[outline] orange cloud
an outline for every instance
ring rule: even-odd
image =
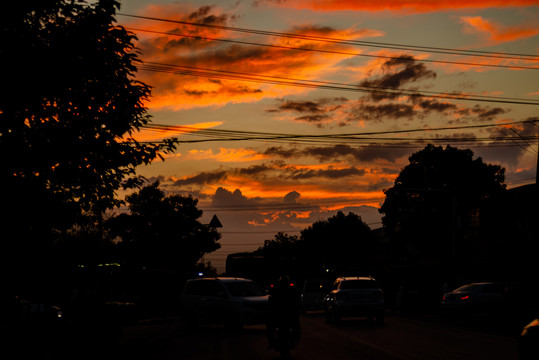
[[[175,128],[151,129],[143,129],[137,133],[132,137],[139,142],[152,141],[156,141],[168,138],[176,137],[180,137],[188,133],[192,133],[200,130],[215,127],[222,124],[222,122],[206,122],[204,123],[200,123],[189,125],[185,125],[181,129]]]
[[[315,50],[336,51],[358,53],[357,49],[340,44],[327,43],[304,39],[278,38],[253,38],[245,34],[235,34],[222,30],[171,23],[171,24],[140,19],[122,24],[137,33],[144,63],[138,75],[139,79],[153,87],[153,96],[147,106],[151,108],[170,108],[176,110],[205,106],[221,106],[228,103],[255,102],[265,98],[272,98],[305,93],[311,89],[264,83],[252,78],[251,74],[258,74],[269,77],[304,79],[324,79],[338,70],[336,65],[345,59],[354,55],[295,50],[289,47],[309,48]],[[220,25],[227,25],[234,17],[213,7],[203,7],[190,13],[176,6],[151,6],[144,11],[145,16],[166,18],[192,22],[214,21]],[[364,29],[338,29],[306,25],[293,28],[289,33],[346,39],[354,39],[383,35],[379,31]],[[218,41],[220,39],[231,39],[273,45],[274,47],[257,46]],[[154,63],[175,65],[181,68],[155,68]],[[142,32],[134,29],[156,31],[160,33]],[[241,77],[249,81],[238,81],[237,76]],[[209,74],[208,70],[218,70]],[[229,72],[237,73],[231,77]]]
[[[243,148],[235,149],[219,148],[219,153],[214,154],[212,149],[206,150],[192,150],[188,153],[193,157],[197,159],[211,159],[222,162],[245,162],[261,160],[268,157],[256,151],[249,149],[241,149]]]
[[[466,16],[468,17],[461,17],[461,22],[467,25],[466,31],[471,33],[473,32],[477,32],[486,36],[490,42],[495,43],[508,42],[531,37],[539,34],[539,30],[537,27],[531,28],[532,27],[527,28],[522,26],[507,27],[482,18],[483,17],[477,16],[472,17]]]
[[[387,0],[383,1],[377,0],[363,0],[359,1],[355,0],[292,0],[275,2],[279,5],[301,9],[310,9],[324,11],[340,11],[345,10],[368,11],[382,11],[425,12],[472,8],[506,7],[538,5],[536,0],[515,0],[511,1],[503,0],[431,0],[427,1],[423,0]]]

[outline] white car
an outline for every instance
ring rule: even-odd
[[[266,324],[268,309],[268,295],[258,284],[251,280],[242,278],[234,278],[218,277],[216,278],[200,278],[187,281],[180,298],[180,309],[183,319],[190,325],[195,326],[201,323],[218,323],[233,327],[240,327],[253,324]]]
[[[340,277],[335,280],[332,291],[325,297],[325,303],[326,319],[329,321],[338,321],[343,317],[354,317],[365,316],[370,320],[376,318],[377,323],[383,323],[385,318],[384,296],[375,279],[371,277]]]

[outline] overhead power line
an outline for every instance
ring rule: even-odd
[[[324,134],[295,134],[260,132],[218,129],[202,129],[193,127],[177,125],[149,124],[143,127],[147,130],[166,133],[173,133],[183,136],[197,137],[197,139],[182,139],[177,141],[181,143],[192,143],[226,141],[254,141],[277,142],[292,142],[306,144],[351,144],[363,146],[391,148],[416,147],[418,143],[425,142],[464,143],[484,143],[488,146],[526,146],[530,140],[538,140],[539,136],[523,136],[519,134],[514,136],[504,136],[476,137],[472,136],[468,137],[397,137],[399,135],[422,132],[438,132],[452,130],[461,130],[494,127],[506,127],[514,125],[527,123],[532,124],[539,122],[537,118],[527,120],[494,124],[483,124],[460,126],[429,128],[419,128],[389,131],[346,133]]]
[[[205,37],[197,35],[180,34],[169,32],[165,32],[136,28],[129,28],[128,26],[127,30],[138,32],[143,32],[164,35],[213,41],[238,44],[273,48],[291,50],[336,54],[362,57],[377,58],[415,62],[423,62],[456,65],[476,67],[483,67],[504,68],[524,70],[539,70],[539,67],[512,65],[490,64],[484,63],[453,61],[426,59],[421,59],[393,56],[379,55],[348,52],[344,51],[330,50],[288,46],[271,44],[264,44],[255,42],[251,42],[227,39]]]
[[[375,92],[382,95],[391,96],[405,95],[414,96],[424,96],[433,98],[469,101],[513,104],[524,105],[539,105],[539,100],[488,96],[476,94],[469,96],[465,94],[447,93],[438,92],[423,90],[415,90],[348,84],[343,83],[322,81],[254,74],[255,73],[239,72],[222,70],[151,62],[148,62],[139,67],[141,70],[179,75],[184,75],[214,79],[220,79],[260,83],[289,86],[331,90],[371,93]]]
[[[119,16],[129,17],[134,18],[185,25],[202,27],[260,35],[273,36],[325,42],[340,44],[402,50],[445,54],[454,55],[470,55],[484,57],[507,59],[531,61],[539,61],[537,55],[519,53],[495,52],[437,47],[390,43],[342,39],[319,36],[307,35],[270,31],[243,28],[192,22],[154,17],[143,16],[123,13],[118,13]]]

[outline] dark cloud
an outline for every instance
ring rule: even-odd
[[[305,179],[321,177],[321,178],[336,179],[344,178],[352,176],[361,176],[365,175],[365,170],[354,168],[356,167],[350,167],[352,168],[336,169],[331,168],[327,169],[320,169],[316,170],[308,169],[297,169],[291,168],[290,173],[282,176],[288,179],[298,180]]]
[[[285,195],[283,199],[283,202],[289,204],[295,204],[296,202],[301,196],[297,191],[292,191]]]
[[[304,34],[311,35],[314,33],[325,35],[331,34],[335,32],[337,30],[336,29],[328,26],[312,25],[306,25],[304,26],[298,26],[294,27],[294,33],[299,34]]]
[[[413,105],[400,103],[371,104],[363,102],[359,102],[352,112],[351,117],[352,118],[364,120],[373,120],[380,121],[389,118],[393,119],[406,118],[411,118],[418,114]]]
[[[265,164],[260,164],[262,165],[253,165],[247,168],[243,168],[239,169],[238,170],[237,172],[242,175],[254,175],[272,170],[274,168]]]
[[[365,190],[368,191],[380,191],[388,188],[393,186],[394,185],[394,181],[386,179],[382,179],[378,181],[373,183],[372,183],[367,186]]]
[[[287,101],[279,106],[279,110],[284,111],[289,111],[302,112],[319,113],[323,111],[320,102],[308,101]]]
[[[210,14],[214,6],[202,6],[197,10],[191,13],[187,18],[189,21],[211,25],[226,25],[229,19],[229,16],[225,14],[219,15]]]
[[[471,117],[472,119],[481,120],[479,121],[493,120],[497,116],[505,113],[509,110],[507,110],[500,108],[483,107],[479,105],[476,105],[472,108],[465,108],[461,109],[456,112],[459,115],[466,117]]]
[[[379,170],[378,168],[380,174],[394,175],[398,175],[400,173],[400,169],[390,168],[380,168]]]
[[[174,39],[167,39],[164,49],[165,52],[171,50],[179,48],[204,46],[204,44],[209,44],[208,40],[202,38],[192,37],[198,35],[202,37],[206,36],[210,33],[217,33],[221,30],[209,28],[202,29],[198,27],[180,25],[180,26],[168,31],[172,33],[191,35],[191,37],[181,37]],[[212,13],[214,6],[203,6],[183,18],[187,21],[211,25],[224,26],[228,24],[230,20],[237,18],[233,15],[225,14],[216,15]],[[159,41],[166,38],[161,37],[156,40]]]
[[[350,101],[346,98],[342,97],[335,97],[333,98],[323,98],[315,100],[296,101],[294,100],[282,100],[278,108],[265,110],[266,112],[275,113],[290,112],[295,113],[306,114],[295,118],[295,121],[312,123],[319,127],[322,127],[323,123],[330,119],[331,119],[332,113],[341,108],[343,103]]]
[[[356,160],[365,162],[380,159],[386,160],[390,162],[395,162],[396,160],[411,154],[411,149],[402,147],[397,148],[390,146],[369,145],[356,148],[352,154]],[[419,149],[422,146],[418,146]]]
[[[411,97],[411,102],[418,106],[427,112],[433,111],[440,112],[444,112],[448,110],[456,110],[459,108],[456,104],[445,102],[441,102],[437,100],[433,99],[426,98],[420,95],[415,95]]]
[[[314,123],[318,125],[318,126],[322,126],[322,122],[328,119],[330,117],[329,116],[325,114],[323,115],[308,115],[295,118],[296,121],[303,122]]]
[[[247,86],[237,86],[233,87],[227,88],[227,92],[229,93],[242,94],[247,94],[262,93],[262,90],[260,89],[255,88],[251,88]]]
[[[501,108],[484,108],[478,105],[477,105],[471,110],[473,114],[479,117],[479,119],[484,120],[491,120],[497,116],[498,115],[506,113],[507,111]]]
[[[407,55],[401,55],[400,57],[388,60],[382,66],[383,75],[377,78],[365,80],[359,83],[358,86],[373,88],[380,88],[381,91],[374,91],[369,96],[372,100],[377,102],[386,99],[394,99],[401,94],[397,93],[392,94],[384,93],[382,89],[400,89],[404,84],[413,83],[427,79],[432,79],[436,78],[436,73],[428,68],[422,63],[418,63],[413,56]]]
[[[382,69],[385,74],[379,78],[371,80],[366,80],[360,83],[361,86],[368,86],[386,88],[396,89],[407,83],[420,81],[426,79],[432,79],[436,78],[436,73],[425,66],[425,64],[416,62],[412,56],[406,55],[401,55],[400,57],[386,61],[382,66]]]
[[[271,156],[277,156],[283,158],[290,158],[296,156],[297,156],[298,152],[297,149],[291,148],[285,149],[287,148],[279,147],[270,147],[265,150],[262,154],[264,155]]]
[[[317,158],[321,161],[329,161],[340,158],[344,156],[350,155],[354,155],[354,152],[358,149],[355,149],[347,145],[337,145],[329,147],[308,147],[304,149],[301,154],[311,156]]]
[[[194,176],[184,179],[176,180],[174,184],[178,186],[187,185],[198,185],[209,184],[217,182],[226,179],[227,175],[225,171],[218,171],[214,172],[202,172]]]
[[[514,172],[518,167],[518,161],[521,156],[527,151],[521,147],[515,146],[504,146],[504,143],[500,142],[495,142],[490,144],[488,147],[482,146],[474,149],[472,144],[470,146],[474,151],[475,154],[483,159],[485,163],[502,165],[506,168],[510,170],[510,173]]]
[[[245,198],[239,189],[237,189],[233,192],[221,187],[220,186],[212,197],[212,205],[221,206],[226,205],[224,206],[237,205],[250,205],[257,200]]]
[[[277,109],[268,110],[268,112],[285,112],[287,111],[303,113],[311,113],[315,114],[324,112],[329,111],[333,111],[339,108],[342,103],[349,101],[347,98],[341,97],[335,97],[333,98],[322,98],[315,100],[298,101],[288,100],[281,100],[281,103]]]
[[[222,84],[220,91],[211,91],[211,92],[203,90],[194,90],[184,89],[183,91],[185,95],[196,97],[208,96],[215,95],[225,92],[229,94],[247,94],[260,93],[263,91],[259,89],[250,88],[246,86],[234,86],[230,87],[225,85],[226,84]]]
[[[350,156],[359,161],[370,161],[378,159],[384,159],[393,162],[402,157],[410,154],[410,149],[404,148],[385,147],[376,145],[370,145],[358,147],[352,147],[348,145],[343,145],[339,144],[334,146],[314,147],[308,147],[301,149],[293,148],[273,147],[266,149],[263,153],[264,155],[277,156],[283,158],[292,158],[304,156],[317,158],[321,162],[339,160],[346,156]],[[418,144],[418,149],[422,146]]]
[[[201,97],[209,94],[210,92],[201,90],[191,90],[185,89],[183,90],[186,95],[197,97]],[[212,93],[216,93],[214,92],[212,92]]]

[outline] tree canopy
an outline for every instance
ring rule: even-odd
[[[461,150],[450,146],[446,147],[427,145],[424,149],[412,154],[409,159],[409,165],[402,169],[393,187],[385,190],[386,199],[380,209],[384,226],[399,246],[398,252],[403,256],[419,258],[444,257],[454,256],[455,238],[463,239],[473,226],[481,202],[505,189],[504,180],[504,169],[497,165],[485,164],[480,157],[475,159],[472,150]]]
[[[2,181],[2,208],[7,214],[6,227],[13,227],[16,234],[45,237],[46,230],[70,227],[72,216],[82,212],[98,213],[118,205],[116,190],[141,186],[143,180],[134,172],[137,165],[149,163],[175,147],[171,141],[158,144],[139,143],[131,136],[151,120],[144,104],[150,95],[150,86],[134,80],[138,58],[134,35],[115,24],[115,14],[119,7],[118,1],[103,0],[90,4],[83,1],[49,0],[12,3],[11,11],[2,11],[1,24],[2,53],[1,60],[2,68],[13,75],[3,78],[3,93],[0,99],[0,174]]]
[[[367,272],[372,271],[376,259],[378,255],[376,242],[369,227],[357,214],[351,213],[346,215],[341,211],[326,220],[319,220],[301,232],[301,236],[291,236],[284,233],[279,233],[275,235],[274,239],[266,241],[263,247],[256,252],[264,255],[267,262],[278,272],[320,274],[326,270],[337,271]]]
[[[133,267],[139,270],[143,268],[154,269],[166,269],[185,274],[195,268],[196,264],[204,255],[220,248],[219,242],[220,234],[212,227],[200,223],[199,219],[203,212],[196,207],[198,201],[190,196],[186,197],[178,195],[166,195],[159,187],[159,182],[144,187],[138,192],[127,197],[130,213],[120,215],[110,220],[111,236],[118,236],[121,241],[119,245],[122,256]]]
[[[344,270],[348,268],[361,269],[368,269],[373,263],[373,259],[376,254],[376,246],[369,226],[363,221],[359,215],[350,212],[346,215],[340,211],[337,214],[324,221],[321,220],[316,222],[301,232],[301,236],[305,243],[307,257],[310,261],[314,260],[325,267],[333,270],[338,269]]]

